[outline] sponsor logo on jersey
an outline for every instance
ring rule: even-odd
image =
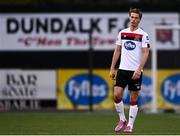
[[[180,74],[175,74],[177,75],[172,75],[166,78],[163,82],[161,87],[161,91],[162,95],[164,98],[166,100],[172,104],[179,105],[180,103]]]
[[[142,84],[140,94],[138,98],[138,105],[140,106],[145,105],[151,102],[152,100],[152,83],[151,78],[147,77],[148,76],[143,76],[142,80]],[[129,105],[130,95],[130,90],[129,92],[128,87],[126,87],[124,93],[123,92],[123,97],[124,103]]]
[[[130,41],[126,41],[124,44],[124,46],[127,50],[131,50],[130,51],[135,49],[136,48],[136,44],[134,42]]]
[[[67,96],[73,104],[78,105],[83,105],[85,106],[90,104],[90,85],[89,74],[81,74],[74,76],[68,80],[68,81],[65,86],[65,91]],[[93,74],[92,77],[93,82],[92,85],[92,103],[93,105],[101,103],[107,96],[108,95],[108,91],[109,89],[107,84],[105,80],[101,77]]]

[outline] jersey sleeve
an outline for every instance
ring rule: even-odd
[[[120,31],[116,39],[115,44],[121,46],[122,42],[121,41],[121,33]]]
[[[148,34],[147,33],[143,35],[142,44],[142,48],[150,48],[150,42]]]

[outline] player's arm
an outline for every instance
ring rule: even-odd
[[[149,54],[149,48],[142,48],[142,57],[141,62],[138,68],[139,71],[142,71],[147,61]]]
[[[140,64],[136,71],[134,73],[132,79],[136,79],[140,78],[141,73],[147,61],[149,54],[149,48],[142,48],[142,56]]]
[[[132,77],[132,79],[136,79],[140,78],[141,73],[147,61],[149,54],[150,43],[148,42],[150,42],[149,39],[148,35],[147,34],[143,36],[142,47],[142,55],[140,63],[137,69],[134,73]]]
[[[115,48],[112,59],[112,61],[110,69],[110,75],[109,73],[110,78],[115,79],[115,75],[116,77],[115,72],[116,74],[115,66],[120,56],[121,52],[121,46],[117,45]]]

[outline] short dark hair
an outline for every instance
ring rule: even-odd
[[[142,13],[140,9],[136,8],[130,8],[129,12],[129,16],[132,14],[130,13],[135,13],[139,14],[140,19],[140,21],[142,17]]]

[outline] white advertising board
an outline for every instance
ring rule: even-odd
[[[89,50],[89,37],[88,32],[92,29],[92,42],[94,50],[113,50],[115,41],[119,31],[124,28],[128,27],[128,13],[55,13],[49,14],[45,13],[37,14],[0,14],[0,51],[40,51],[38,50],[46,51],[50,51],[85,50]],[[140,26],[149,34],[150,40],[152,36],[152,29],[153,25],[177,25],[179,22],[179,17],[178,13],[144,13]],[[157,30],[157,45],[154,45],[159,49],[175,49],[179,48],[179,32],[170,30],[166,31],[162,30]]]
[[[0,70],[0,100],[15,99],[28,99],[32,100],[43,99],[56,99],[56,73],[55,71],[45,70]]]

